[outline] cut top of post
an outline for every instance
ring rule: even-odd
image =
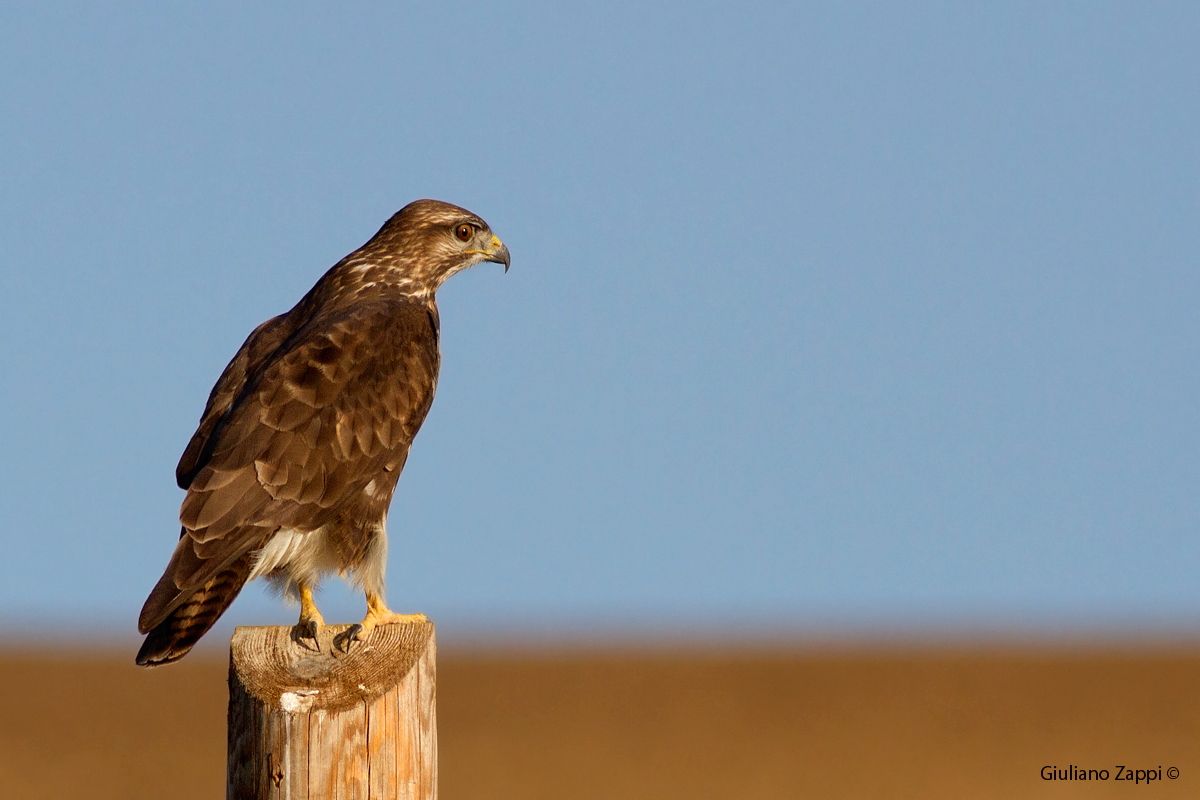
[[[396,686],[412,669],[427,647],[434,628],[431,622],[380,625],[366,642],[352,642],[346,652],[335,645],[335,638],[350,626],[323,626],[314,648],[311,640],[297,641],[290,636],[286,627],[238,627],[234,633],[231,645],[232,665],[247,692],[266,705],[290,713],[314,710],[339,711],[361,702],[369,703]]]

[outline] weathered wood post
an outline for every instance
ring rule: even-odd
[[[229,685],[227,796],[230,800],[300,800],[334,798],[436,800],[435,640],[433,623],[379,625],[366,642],[353,645],[347,654],[334,645],[334,638],[349,626],[326,626],[319,637],[319,651],[293,641],[291,627],[238,627],[232,639]]]

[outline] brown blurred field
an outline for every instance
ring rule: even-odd
[[[744,798],[1041,798],[1200,797],[1200,648],[914,648],[864,646],[769,652],[607,652],[601,649],[524,656],[441,650],[438,677],[440,785],[442,798]],[[223,798],[226,663],[198,654],[170,667],[145,672],[130,665],[131,656],[9,652],[0,653],[0,791],[3,798]],[[1164,780],[1148,787],[1118,782],[1045,782],[1038,775],[1043,764],[1114,769],[1115,764],[1163,768]],[[1170,766],[1180,769],[1178,780],[1165,779]]]

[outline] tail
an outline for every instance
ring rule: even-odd
[[[247,581],[251,570],[252,557],[248,554],[235,560],[208,580],[149,631],[136,658],[136,664],[143,666],[157,666],[177,661],[189,652],[196,643],[213,625],[235,599]]]

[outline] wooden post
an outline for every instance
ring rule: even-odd
[[[333,798],[436,800],[435,640],[433,623],[379,625],[366,642],[355,643],[347,653],[334,646],[334,638],[350,626],[325,626],[319,638],[319,651],[293,641],[291,627],[237,627],[232,640],[229,685],[227,799],[236,800],[301,800]]]

